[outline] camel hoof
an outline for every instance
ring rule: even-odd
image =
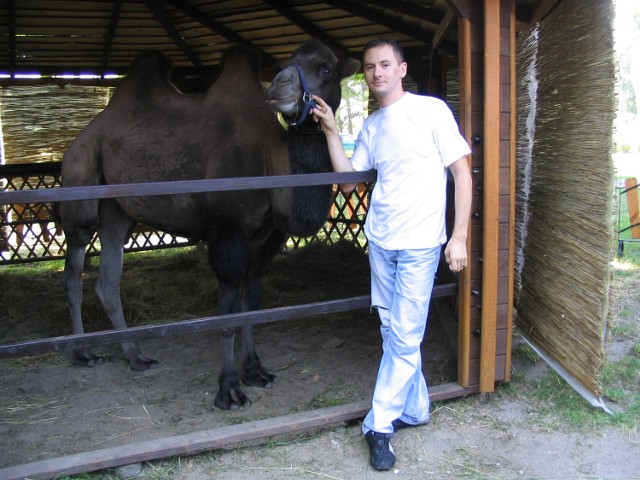
[[[154,368],[160,363],[156,360],[147,356],[141,354],[129,360],[130,368],[134,371],[143,371]]]
[[[74,350],[75,357],[78,363],[83,366],[92,368],[103,364],[111,360],[111,357],[107,356],[99,356],[94,354],[91,350],[87,349]]]
[[[259,368],[252,372],[245,373],[242,378],[243,383],[248,386],[252,386],[264,388],[272,388],[273,384],[275,380],[276,376],[272,374],[261,368]]]
[[[247,407],[251,405],[251,402],[244,392],[239,387],[235,387],[226,392],[219,391],[213,404],[218,408],[229,411],[237,411],[241,408]]]

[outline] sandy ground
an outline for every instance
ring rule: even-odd
[[[258,334],[258,350],[265,366],[279,377],[272,389],[246,388],[254,404],[237,412],[223,412],[213,407],[219,360],[219,338],[217,332],[145,341],[142,351],[162,361],[157,369],[133,373],[112,346],[99,349],[112,360],[93,369],[77,365],[67,352],[3,361],[0,376],[0,468],[80,452],[266,418],[369,398],[380,353],[377,320],[366,311],[260,326]],[[358,421],[300,435],[271,439],[261,445],[229,448],[196,456],[152,462],[142,466],[140,478],[190,479],[250,479],[483,478],[640,478],[640,435],[637,428],[579,428],[541,411],[540,402],[531,395],[538,379],[548,374],[547,366],[528,355],[513,355],[513,382],[492,393],[435,404],[429,425],[399,432],[392,441],[397,454],[396,469],[386,473],[372,471]],[[265,293],[265,306],[295,304],[312,280],[314,300],[367,293],[367,263],[350,249],[302,259],[285,257],[272,269]],[[181,296],[158,285],[157,276],[172,272],[172,283],[195,297],[210,298],[212,285],[203,280],[208,272],[194,253],[182,257],[135,264],[124,273],[132,282],[122,297],[134,298],[124,308],[133,311],[130,325],[162,317],[163,313],[153,308]],[[56,284],[51,293],[26,300],[5,310],[0,337],[3,343],[19,339],[58,335],[69,327],[63,297]],[[424,348],[425,373],[431,386],[453,380],[456,361],[436,321],[431,321]],[[2,286],[27,284],[39,292],[58,279],[59,272],[38,273],[23,279],[2,272]],[[609,342],[614,355],[627,355],[634,338],[628,336]],[[637,312],[622,321],[639,325],[639,298],[631,307]],[[348,263],[350,275],[341,270],[341,284],[336,288],[333,274]],[[199,306],[184,306],[184,315],[204,315]],[[194,285],[176,276],[185,268],[196,279]],[[117,478],[117,471],[101,472],[100,478]],[[87,298],[89,315],[98,308]],[[103,317],[94,328],[108,328]],[[303,278],[291,275],[297,269]],[[623,288],[637,289],[638,283]]]

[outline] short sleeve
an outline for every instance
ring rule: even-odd
[[[449,107],[443,102],[439,100],[439,118],[442,120],[437,123],[434,133],[434,140],[440,152],[441,158],[446,168],[462,157],[469,155],[471,151],[467,142],[461,134],[458,126]]]

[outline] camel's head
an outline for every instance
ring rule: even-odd
[[[306,43],[297,49],[281,71],[277,74],[267,92],[268,102],[274,110],[281,113],[290,125],[299,126],[307,122],[312,122],[308,113],[314,105],[311,95],[317,95],[326,101],[335,112],[341,101],[341,90],[340,81],[344,78],[352,75],[360,68],[360,62],[352,58],[340,63],[331,50],[318,41],[314,40]]]

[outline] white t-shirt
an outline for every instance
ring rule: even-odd
[[[433,97],[415,95],[407,92],[402,98],[390,106],[377,110],[366,119],[357,139],[355,151],[351,159],[355,171],[377,170],[377,180],[373,191],[365,225],[365,232],[369,240],[388,250],[413,249],[436,247],[446,242],[445,220],[447,167],[460,158],[471,153],[468,144],[461,135],[451,112],[444,102]]]

